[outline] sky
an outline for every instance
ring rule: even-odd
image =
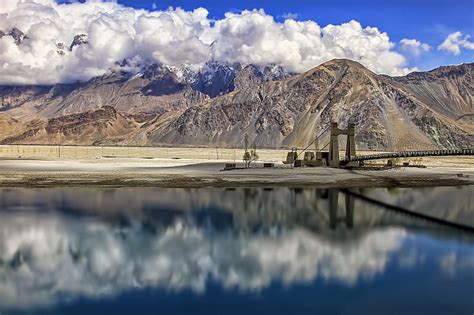
[[[374,72],[392,75],[403,75],[412,71],[428,70],[439,66],[474,61],[474,0],[358,0],[297,0],[289,1],[267,0],[218,1],[202,0],[118,0],[113,2],[105,0],[0,0],[0,28],[6,35],[15,26],[29,37],[19,43],[10,36],[0,37],[0,84],[48,84],[84,81],[104,73],[117,66],[117,61],[128,60],[120,66],[124,70],[133,72],[149,62],[157,62],[171,66],[187,66],[197,69],[209,60],[261,64],[274,63],[294,72],[303,72],[333,58],[349,58],[360,62]],[[85,34],[88,44],[69,48],[75,35]]]
[[[128,6],[150,9],[154,8],[164,10],[170,7],[181,7],[187,10],[191,10],[198,7],[205,7],[210,13],[210,17],[216,19],[222,18],[226,12],[239,12],[246,9],[262,8],[279,22],[283,21],[290,13],[299,21],[312,20],[323,26],[330,24],[339,24],[353,20],[360,22],[364,26],[373,26],[388,34],[391,40],[397,43],[404,38],[415,39],[436,48],[449,34],[459,31],[463,34],[474,37],[474,0],[330,0],[294,0],[290,1],[270,0],[243,0],[235,1],[195,0],[176,0],[172,1],[158,0],[119,0],[118,2]],[[417,67],[421,70],[429,70],[441,65],[474,62],[474,50],[464,50],[458,55],[443,53],[435,49],[430,49],[429,53],[419,58],[412,58],[417,56],[410,56],[409,65]]]

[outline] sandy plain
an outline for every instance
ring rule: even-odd
[[[260,160],[249,169],[222,171],[226,162],[241,164],[242,149],[194,148],[111,147],[51,146],[13,146],[0,146],[0,186],[7,187],[81,186],[88,185],[109,186],[190,187],[293,186],[297,187],[308,186],[340,187],[363,186],[425,186],[448,185],[474,185],[474,157],[449,157],[425,158],[415,162],[425,164],[426,168],[404,167],[380,171],[333,169],[324,167],[314,168],[292,168],[282,163],[286,156],[287,150],[258,150]],[[275,162],[275,169],[263,168],[262,162]]]

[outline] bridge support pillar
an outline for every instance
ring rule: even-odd
[[[338,123],[334,122],[332,123],[331,124],[330,139],[329,150],[329,166],[334,168],[338,168],[340,166],[339,151],[339,147],[338,136],[339,134]]]
[[[355,157],[356,156],[355,137],[355,125],[351,123],[352,124],[349,124],[347,129],[346,132],[347,136],[346,153],[346,158],[348,161],[351,157]]]
[[[331,125],[330,139],[329,152],[329,166],[334,168],[338,168],[342,165],[340,163],[339,152],[339,148],[338,135],[347,135],[346,152],[345,157],[347,161],[352,157],[356,157],[355,132],[355,124],[349,123],[347,129],[339,129],[337,122],[332,122]]]

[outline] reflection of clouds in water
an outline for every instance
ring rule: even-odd
[[[425,262],[426,258],[426,254],[418,252],[415,248],[411,248],[406,250],[399,254],[398,259],[398,263],[400,267],[405,268],[411,268],[417,265],[419,265]]]
[[[454,276],[458,273],[468,270],[474,271],[474,254],[458,255],[460,254],[452,252],[443,256],[439,259],[439,263],[442,270],[443,271],[450,276]]]
[[[157,287],[175,291],[186,289],[203,292],[209,278],[225,287],[246,290],[258,290],[269,286],[272,281],[279,281],[285,284],[311,281],[317,278],[335,280],[349,285],[361,278],[370,278],[384,270],[391,253],[400,248],[406,233],[398,228],[372,232],[351,243],[334,243],[303,230],[279,231],[272,233],[239,234],[229,231],[215,231],[196,226],[184,225],[178,221],[155,234],[145,232],[142,227],[135,225],[122,229],[96,221],[58,216],[4,215],[0,225],[0,306],[21,307],[44,305],[54,303],[61,297],[112,295],[133,287]]]

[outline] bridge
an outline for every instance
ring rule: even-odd
[[[359,155],[347,157],[339,161],[342,165],[346,164],[350,162],[358,162],[371,160],[386,159],[399,158],[420,157],[443,156],[453,156],[474,155],[474,149],[449,149],[445,150],[434,150],[410,151],[390,152],[373,154],[365,155]]]
[[[312,145],[315,144],[315,154],[310,154],[306,153],[303,161],[303,165],[314,166],[328,165],[334,168],[352,166],[357,166],[368,160],[388,159],[422,157],[445,156],[474,156],[474,148],[471,143],[469,147],[459,148],[461,147],[441,148],[437,145],[428,141],[422,142],[417,141],[408,137],[401,138],[389,137],[388,142],[389,144],[387,152],[378,153],[363,155],[356,155],[355,130],[355,125],[351,123],[344,129],[339,128],[337,122],[333,122],[324,130],[305,148],[293,159],[290,159],[287,163],[293,162]],[[339,139],[340,134],[347,137],[346,144],[345,156],[340,159],[339,152]],[[318,146],[318,140],[329,130],[329,142],[319,150]],[[323,149],[329,146],[329,152],[324,156]]]

